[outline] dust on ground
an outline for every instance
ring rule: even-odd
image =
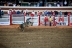
[[[0,31],[0,48],[72,48],[72,28],[26,28],[24,32],[22,32],[17,28],[1,28]]]

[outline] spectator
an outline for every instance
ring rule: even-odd
[[[58,22],[55,18],[54,20],[54,24],[55,28]]]
[[[25,11],[26,15],[30,16],[29,15],[28,9],[27,8]]]
[[[20,4],[16,5],[19,6],[20,6]]]
[[[51,15],[52,17],[53,13],[51,10]]]
[[[55,12],[53,10],[52,15],[55,16]]]
[[[48,21],[48,17],[46,15],[44,19],[45,25],[46,26]]]
[[[47,8],[48,5],[47,1],[44,6],[46,6]]]
[[[47,5],[50,7],[53,5],[49,4]]]
[[[54,2],[54,6],[58,5],[57,4],[55,0]]]
[[[39,1],[37,4],[37,7],[39,7]]]
[[[68,14],[67,10],[65,13],[64,11],[64,13],[65,18]]]
[[[37,6],[35,2],[34,5],[35,8]]]
[[[58,4],[60,4],[59,0],[57,3]]]
[[[58,0],[57,5],[57,7],[60,7],[60,2]]]
[[[49,25],[52,26],[52,17],[50,15],[49,21]]]
[[[20,14],[20,12],[18,8],[17,14]]]
[[[12,13],[12,9],[9,9],[8,14],[10,15]]]
[[[24,11],[24,16],[26,16],[26,13]]]
[[[7,2],[8,7],[9,6],[13,6],[12,2],[8,1],[10,2]]]
[[[59,15],[60,13],[60,18],[62,16],[62,12],[60,10]]]
[[[16,7],[16,4],[14,2],[13,7]]]
[[[43,3],[42,0],[39,2],[39,6],[42,6]]]
[[[32,3],[28,2],[28,6],[32,5],[30,4]]]
[[[2,18],[1,13],[1,7],[0,10],[0,18]]]
[[[58,14],[58,11],[53,11],[55,12],[55,16],[59,15]]]
[[[71,14],[71,12],[68,12],[68,16],[72,15]]]
[[[7,6],[11,5],[10,4],[9,0],[7,3]]]
[[[31,16],[34,16],[35,14],[34,10],[31,14]]]
[[[51,14],[51,12],[48,12],[49,17]]]
[[[1,15],[4,15],[4,13],[5,12],[1,11]]]
[[[44,16],[44,10],[42,13],[42,16]]]
[[[4,6],[7,6],[7,1],[5,1]]]
[[[63,17],[59,17],[58,22],[59,20],[59,25],[64,25],[64,18]]]
[[[57,7],[60,7],[60,4],[57,4]]]
[[[60,2],[60,6],[63,6],[63,2]]]
[[[12,14],[16,14],[15,8],[12,13]]]
[[[44,11],[44,15],[47,16],[48,12],[46,11],[48,10]]]
[[[24,14],[24,11],[22,9],[21,14]]]
[[[40,13],[38,10],[37,15],[41,15],[41,11]]]
[[[64,2],[64,6],[67,6],[67,1],[65,0]]]

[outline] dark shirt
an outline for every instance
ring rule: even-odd
[[[1,9],[0,11],[0,16],[1,14]]]
[[[65,12],[64,15],[68,15],[68,12]]]
[[[58,16],[58,11],[54,11],[56,16],[57,14]]]
[[[1,11],[1,15],[4,15],[4,13],[5,12]]]
[[[0,19],[1,17],[1,9],[0,11]]]
[[[17,11],[17,14],[20,14],[20,11]]]

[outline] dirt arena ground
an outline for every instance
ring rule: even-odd
[[[62,26],[56,27],[51,27],[47,26],[45,27],[46,26],[34,27],[29,27],[25,29],[25,32],[21,32],[17,27],[20,25],[13,25],[9,26],[0,26],[0,48],[72,48],[72,27],[65,26],[61,27]]]

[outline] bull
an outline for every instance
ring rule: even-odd
[[[29,18],[26,20],[27,21],[19,25],[19,28],[22,30],[20,31],[24,31],[25,28],[33,25],[33,22],[30,21],[31,18]]]

